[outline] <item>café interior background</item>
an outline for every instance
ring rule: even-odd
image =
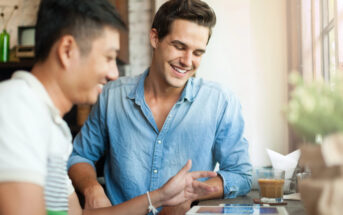
[[[295,145],[289,139],[288,125],[283,110],[288,100],[288,84],[287,79],[289,71],[297,68],[294,63],[296,57],[291,54],[292,46],[290,40],[293,30],[290,23],[294,14],[290,8],[291,4],[297,5],[302,0],[205,0],[215,11],[217,15],[217,24],[215,28],[206,53],[203,58],[202,63],[197,75],[206,79],[219,82],[234,91],[239,97],[241,101],[246,125],[246,136],[250,143],[250,155],[254,166],[262,166],[271,164],[264,149],[269,148],[283,154],[287,154],[295,149]],[[149,65],[151,53],[148,37],[152,18],[157,8],[166,0],[128,0],[129,34],[129,56],[130,64],[125,66],[125,75],[132,75],[139,74]],[[11,47],[17,44],[17,26],[34,25],[36,12],[38,7],[39,0],[0,0],[0,5],[11,5],[18,4],[19,8],[15,13],[8,24],[11,37]],[[9,9],[1,8],[5,14],[9,13]]]

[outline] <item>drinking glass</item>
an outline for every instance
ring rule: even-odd
[[[270,203],[278,203],[283,202],[283,188],[285,180],[285,172],[284,170],[274,169],[273,168],[269,169],[264,168],[262,169],[257,169],[256,171],[256,175],[258,179],[259,191],[261,202]]]

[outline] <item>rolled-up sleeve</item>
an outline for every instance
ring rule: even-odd
[[[221,177],[223,181],[224,191],[224,198],[234,198],[238,196],[247,194],[251,190],[252,170],[248,149],[248,142],[244,137],[244,122],[241,110],[241,106],[237,97],[232,94],[231,93],[226,100],[223,108],[216,135],[216,140],[214,150],[215,159],[219,162],[220,166],[218,173]]]
[[[106,147],[107,141],[105,122],[105,112],[104,107],[107,107],[104,103],[106,95],[105,92],[99,96],[98,102],[93,106],[88,118],[83,126],[81,130],[75,138],[73,145],[73,150],[71,155],[68,161],[68,169],[73,165],[79,163],[88,163],[95,168],[95,162],[99,160],[103,155]]]

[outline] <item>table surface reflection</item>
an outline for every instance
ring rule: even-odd
[[[217,199],[201,201],[198,205],[210,205],[229,204],[253,204],[253,199],[258,197],[259,196],[258,191],[251,191],[248,195],[231,199]],[[289,215],[306,215],[306,212],[301,201],[297,200],[284,200],[287,202],[286,209]]]

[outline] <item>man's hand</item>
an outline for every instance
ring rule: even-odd
[[[86,189],[85,192],[85,209],[92,209],[106,207],[112,206],[112,205],[110,201],[106,195],[101,185],[99,185]]]
[[[190,159],[185,166],[160,189],[163,200],[163,205],[166,206],[173,205],[177,205],[184,202],[188,200],[193,200],[197,199],[201,196],[209,194],[213,192],[216,192],[220,189],[216,186],[212,186],[202,182],[197,181],[196,179],[206,177],[215,177],[217,174],[214,172],[206,171],[202,171],[188,172],[191,168],[192,164]]]
[[[191,202],[193,201],[187,201],[183,203],[176,206],[171,206],[163,207],[163,208],[159,214],[160,215],[185,215],[185,214],[190,208]]]

